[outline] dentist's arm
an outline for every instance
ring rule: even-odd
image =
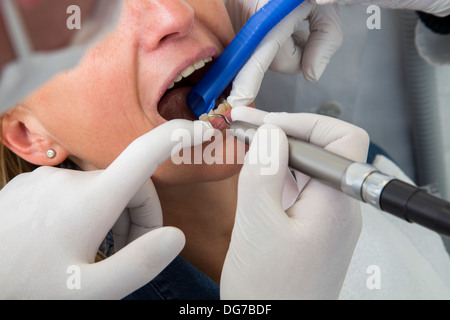
[[[150,179],[157,168],[175,152],[188,145],[181,145],[179,141],[171,140],[172,133],[177,130],[186,130],[194,135],[194,122],[182,120],[175,120],[153,130],[131,144],[110,167],[103,171],[83,172],[43,167],[31,173],[20,175],[10,182],[0,193],[0,281],[1,285],[0,298],[5,299],[120,299],[145,285],[164,269],[182,250],[185,239],[181,231],[174,228],[162,228],[162,211],[155,189]],[[119,219],[120,228],[117,240],[119,248],[115,254],[99,263],[94,263],[98,247]]]
[[[300,173],[296,173],[299,184],[303,187],[295,204],[285,211],[282,205],[282,195],[288,171],[288,144],[284,133],[309,142],[356,161],[364,161],[367,153],[369,140],[367,134],[362,130],[349,124],[337,120],[316,115],[300,114],[269,114],[248,108],[237,108],[232,111],[233,120],[241,120],[263,125],[259,130],[250,148],[239,182],[237,214],[230,247],[226,259],[221,280],[221,299],[338,299],[360,232],[362,219],[359,204],[343,194],[323,184]],[[262,151],[264,155],[269,149],[275,171],[267,171],[268,164],[264,157],[258,157],[258,152]],[[270,143],[270,148],[260,149]]]
[[[402,0],[316,0],[316,3],[321,5],[338,4],[347,4],[352,5],[356,4],[371,5],[377,5],[381,7],[395,9],[406,9],[420,11],[429,13],[440,17],[444,17],[450,15],[450,2],[447,0],[412,0],[408,1]]]
[[[332,4],[355,5],[376,5],[384,8],[397,9],[404,9],[417,11],[421,21],[416,28],[416,37],[415,42],[420,55],[428,62],[433,65],[442,65],[450,63],[450,59],[448,53],[450,47],[449,43],[450,27],[450,1],[446,0],[412,0],[408,1],[400,0],[316,0],[316,4],[322,4],[326,6]]]

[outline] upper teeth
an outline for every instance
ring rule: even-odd
[[[181,72],[167,88],[168,90],[173,88],[174,87],[176,83],[180,82],[183,78],[187,78],[188,77],[197,70],[198,70],[204,67],[207,63],[212,61],[212,57],[208,57],[198,61]]]
[[[229,101],[224,100],[218,107],[217,109],[213,110],[211,110],[207,115],[206,113],[200,116],[199,120],[206,121],[210,121],[212,117],[209,116],[211,116],[224,114],[226,112],[232,109],[232,106],[227,102]]]

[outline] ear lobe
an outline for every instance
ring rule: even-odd
[[[28,129],[25,123],[16,118],[12,115],[7,114],[3,116],[2,131],[2,143],[9,149],[23,159],[32,164],[40,166],[53,166],[61,164],[68,156],[67,152],[44,136],[33,132]],[[56,156],[50,159],[47,155],[47,150],[55,150]]]

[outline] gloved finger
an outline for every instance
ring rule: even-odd
[[[302,72],[301,66],[301,62],[303,54],[303,51],[309,37],[309,32],[305,30],[296,30],[291,36],[284,44],[279,51],[272,62],[270,70],[281,73],[288,74],[297,74]]]
[[[368,147],[370,140],[368,134],[362,129],[346,122],[336,119],[314,114],[297,114],[275,113],[270,113],[264,118],[265,123],[270,123],[278,126],[284,130],[286,134],[321,147],[329,151],[354,161],[365,162],[367,158]]]
[[[85,265],[81,266],[81,289],[85,295],[95,299],[99,297],[103,299],[121,299],[145,285],[158,275],[183,249],[185,242],[185,238],[182,232],[175,228],[168,227],[158,229],[148,233],[131,243],[115,254],[107,259],[95,264]]]
[[[302,191],[300,196],[296,203],[288,209],[288,215],[300,223],[309,230],[319,229],[323,230],[346,225],[347,223],[352,224],[352,220],[356,218],[356,223],[360,223],[357,216],[359,212],[360,205],[357,201],[349,197],[343,193],[330,187],[315,179],[310,179],[305,187]]]
[[[336,5],[332,5],[328,6],[316,6],[313,12],[309,18],[310,26],[310,35],[304,48],[301,66],[305,79],[311,82],[315,82],[319,80],[323,74],[330,60],[342,44],[343,40],[342,24],[340,14],[339,7]]]
[[[248,122],[255,125],[262,126],[265,122],[264,120],[269,113],[264,111],[253,108],[245,107],[237,107],[232,109],[231,116],[233,121],[241,121]],[[302,173],[296,172],[296,178],[298,186],[301,190],[304,185],[309,178],[305,177]]]
[[[287,212],[291,219],[292,223],[295,223],[298,234],[309,241],[313,244],[314,252],[320,252],[320,256],[328,258],[317,263],[333,265],[333,273],[329,275],[326,286],[333,285],[329,288],[335,287],[337,291],[333,292],[327,289],[328,293],[334,294],[337,297],[353,254],[353,250],[356,245],[362,229],[362,220],[361,207],[357,200],[352,199],[344,194],[329,187],[317,180],[311,179],[300,195],[298,202],[293,205]],[[336,281],[335,285],[331,284]]]
[[[275,126],[271,125],[263,125],[258,130],[247,154],[245,163],[241,171],[239,182],[238,201],[238,210],[245,218],[240,215],[239,219],[244,219],[252,225],[265,225],[269,230],[274,226],[274,220],[281,218],[276,213],[283,212],[282,196],[285,184],[288,159],[288,145],[286,136],[282,130]],[[286,215],[280,219],[287,219]],[[245,208],[240,211],[239,208]]]
[[[302,72],[301,65],[303,51],[310,33],[303,30],[297,30],[298,25],[309,18],[314,9],[314,5],[307,1],[305,1],[282,21],[278,26],[274,28],[274,32],[279,39],[280,47],[270,66],[270,69],[276,72],[288,74],[294,74]]]
[[[213,131],[209,125],[202,121],[193,122],[185,120],[174,120],[166,123],[134,141],[96,180],[96,183],[91,186],[91,192],[94,194],[93,201],[98,201],[102,208],[99,213],[105,213],[99,216],[99,223],[108,227],[104,220],[105,216],[111,223],[110,228],[114,224],[123,208],[125,208],[130,201],[151,177],[156,169],[172,155],[177,153],[183,148],[201,144],[210,138]],[[88,217],[91,221],[94,217]],[[111,213],[117,212],[116,216]]]
[[[298,23],[306,18],[311,11],[312,3],[305,2],[297,8],[286,17],[274,28],[268,33],[251,57],[238,74],[233,82],[233,86],[228,101],[232,107],[247,106],[254,102],[259,91],[265,74],[273,62],[276,56],[280,51],[288,40],[292,41],[291,36],[294,32]],[[301,62],[298,58],[295,63],[297,65]]]
[[[267,112],[253,108],[247,107],[234,107],[231,112],[231,116],[233,121],[243,121],[251,123],[257,125],[263,125],[264,123],[264,119],[268,112]]]
[[[255,52],[243,67],[233,80],[232,89],[227,100],[232,107],[247,106],[254,102],[259,92],[264,76],[280,47],[280,46],[276,39],[271,38],[262,42]]]
[[[129,243],[150,231],[162,227],[163,222],[161,205],[152,181],[149,179],[130,202],[117,221],[112,230],[114,238],[115,250],[119,251]]]
[[[131,224],[128,242],[131,242],[150,231],[162,227],[163,223],[162,208],[155,188],[153,183],[150,179],[132,200],[128,205],[128,209],[130,216]]]

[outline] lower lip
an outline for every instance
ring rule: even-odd
[[[229,126],[225,121],[224,119],[220,118],[214,118],[214,119],[210,121],[211,125],[216,129],[221,131],[225,129],[229,128]],[[231,115],[231,110],[228,111],[222,114],[224,116],[228,119],[230,123],[232,122]]]
[[[226,129],[230,127],[222,118],[216,118],[212,120],[210,120],[211,125],[216,129],[221,130]],[[231,110],[228,111],[222,114],[224,116],[228,119],[229,123],[232,123],[233,121],[231,115]],[[252,103],[247,107],[251,108],[255,108],[255,104],[253,103]]]

